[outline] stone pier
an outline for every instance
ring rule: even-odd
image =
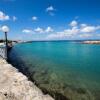
[[[19,69],[17,69],[10,64],[7,63],[4,59],[0,58],[0,100],[54,100],[51,96],[47,95],[44,95],[42,92],[35,84],[28,80],[28,78],[20,72],[17,70]]]

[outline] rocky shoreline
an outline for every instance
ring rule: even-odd
[[[86,44],[100,44],[100,41],[95,41],[97,40],[93,41],[84,41],[81,43]]]
[[[7,63],[4,59],[0,58],[0,100],[55,100],[52,97],[48,95],[44,95],[42,92],[35,84],[28,80],[28,78],[20,72],[14,67],[10,64]]]

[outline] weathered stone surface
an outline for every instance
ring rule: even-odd
[[[48,95],[44,95],[41,91],[35,84],[28,80],[28,78],[24,75],[22,73],[18,72],[18,70],[11,65],[6,62],[5,60],[1,59],[0,60],[0,100],[54,100],[53,98]]]

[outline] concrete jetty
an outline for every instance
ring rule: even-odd
[[[20,72],[17,70],[19,69],[17,69],[10,64],[7,63],[4,59],[0,58],[0,100],[54,100],[51,96],[47,95],[44,95],[42,92],[35,84],[28,80],[28,78]]]

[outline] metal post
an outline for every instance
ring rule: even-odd
[[[6,46],[5,50],[6,60],[8,59],[8,45],[7,36],[7,32],[5,32],[5,38]]]

